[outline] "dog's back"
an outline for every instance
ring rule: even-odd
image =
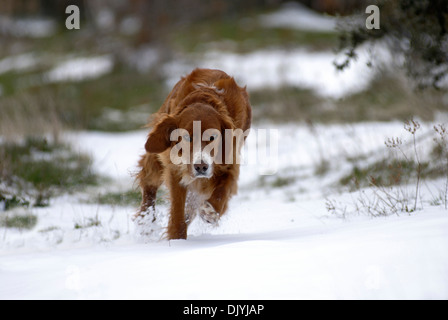
[[[252,113],[248,95],[246,88],[242,88],[238,86],[234,79],[221,70],[209,69],[196,69],[187,76],[182,78],[174,87],[162,106],[159,110],[156,116],[164,113],[171,114],[179,113],[183,108],[194,100],[203,101],[206,99],[214,99],[218,96],[225,108],[220,108],[221,104],[217,106],[218,112],[223,112],[229,115],[234,122],[235,128],[239,128],[244,131],[250,128]],[[208,97],[207,93],[208,91],[213,91]],[[209,100],[212,104],[218,105]]]

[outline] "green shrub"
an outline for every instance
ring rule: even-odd
[[[19,214],[16,214],[12,215],[6,215],[4,216],[0,215],[0,225],[4,227],[9,228],[26,229],[28,230],[33,228],[37,223],[37,216],[30,214],[24,214],[26,215]]]
[[[0,144],[0,204],[3,203],[3,211],[20,206],[27,207],[31,205],[39,207],[47,206],[52,196],[77,190],[85,186],[98,184],[98,176],[92,171],[91,160],[85,155],[74,152],[68,145],[48,141],[44,138],[26,138],[22,143],[8,142]]]

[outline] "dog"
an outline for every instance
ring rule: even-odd
[[[237,193],[237,183],[240,171],[239,155],[243,144],[250,130],[252,111],[246,87],[239,87],[233,78],[219,70],[197,68],[179,81],[174,87],[159,110],[155,113],[147,126],[151,128],[145,144],[146,153],[140,158],[137,178],[142,194],[142,201],[139,209],[134,218],[143,217],[155,209],[157,191],[163,182],[169,191],[171,204],[166,235],[168,239],[186,239],[188,226],[198,213],[202,219],[211,224],[217,224],[221,216],[226,212],[230,198]]]

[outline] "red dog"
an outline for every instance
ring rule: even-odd
[[[154,207],[158,188],[164,182],[169,189],[171,201],[171,207],[167,235],[168,239],[186,239],[188,226],[198,211],[202,219],[210,223],[216,223],[227,210],[228,202],[232,195],[236,194],[240,167],[236,160],[241,148],[233,143],[235,135],[228,135],[228,132],[243,131],[245,140],[251,124],[251,108],[246,90],[238,86],[232,77],[219,70],[195,69],[192,73],[180,80],[175,86],[158,112],[153,115],[153,119],[149,126],[152,127],[145,145],[146,152],[139,162],[140,171],[137,177],[142,193],[142,202],[137,217],[146,215],[149,209]]]

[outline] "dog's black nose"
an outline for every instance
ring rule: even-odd
[[[195,171],[199,174],[205,174],[207,171],[209,167],[209,165],[201,161],[201,163],[199,164],[195,164],[194,167]]]

